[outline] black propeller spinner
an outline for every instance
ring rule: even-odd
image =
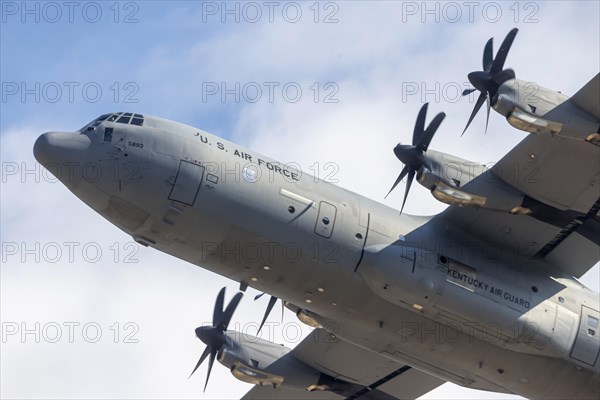
[[[481,92],[477,100],[466,126],[461,135],[463,135],[479,110],[485,101],[487,104],[486,133],[488,124],[490,111],[490,103],[496,94],[499,87],[508,80],[516,78],[513,69],[503,69],[506,58],[513,41],[518,31],[518,28],[513,28],[507,35],[503,42],[494,59],[492,59],[493,55],[493,38],[489,39],[485,46],[483,56],[483,71],[476,71],[468,74],[468,79],[475,88],[463,90],[462,96],[465,96],[477,90]]]
[[[399,144],[395,146],[394,151],[397,158],[405,165],[385,198],[392,192],[403,178],[408,174],[408,178],[405,191],[404,199],[400,213],[402,213],[411,185],[416,173],[421,167],[425,166],[431,170],[432,168],[429,161],[424,155],[436,131],[447,114],[442,112],[436,115],[427,128],[425,129],[425,121],[428,105],[426,102],[420,110],[415,125],[413,134],[412,145],[405,145]]]
[[[213,326],[203,326],[195,329],[196,336],[207,345],[198,362],[190,375],[190,378],[206,358],[210,355],[208,370],[204,391],[205,391],[207,386],[214,361],[218,353],[222,348],[225,343],[226,338],[224,334],[235,310],[237,307],[244,293],[238,292],[232,299],[225,310],[223,310],[225,291],[225,286],[218,294],[213,313]]]

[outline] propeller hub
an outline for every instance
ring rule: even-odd
[[[222,344],[223,340],[223,332],[217,328],[209,326],[204,326],[198,327],[195,331],[198,338],[204,343],[209,346],[212,346],[216,348],[220,348]]]
[[[423,163],[423,152],[415,147],[416,146],[398,144],[394,149],[395,156],[404,164],[417,168]]]
[[[477,89],[481,92],[484,92],[489,89],[489,85],[492,79],[492,75],[488,72],[482,71],[476,71],[468,74],[468,78],[471,84]]]

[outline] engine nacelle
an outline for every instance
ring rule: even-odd
[[[233,376],[242,381],[259,385],[282,386],[295,389],[304,390],[319,388],[327,389],[321,385],[322,374],[295,358],[289,348],[257,337],[233,331],[226,331],[227,338],[226,343],[220,351],[218,357],[220,363],[230,369]]]
[[[506,118],[509,124],[516,128],[530,133],[543,134],[557,134],[562,130],[563,124],[545,119],[537,117],[536,116],[525,112],[515,107],[512,112],[509,113]]]
[[[226,345],[222,348],[218,354],[217,360],[223,365],[231,369],[238,364],[243,364],[247,365],[251,364],[251,359],[244,347],[237,342],[232,340],[228,340]]]
[[[485,187],[481,185],[470,185],[475,189],[480,189],[485,193],[476,193],[476,190],[468,191],[462,189],[442,178],[436,173],[423,168],[419,174],[418,180],[421,185],[427,188],[431,191],[433,197],[439,201],[453,206],[486,208],[486,209],[520,215],[532,213],[530,210],[522,206],[523,196],[513,191],[501,191],[497,190],[493,193],[489,193],[489,187]],[[454,168],[460,168],[460,164]],[[461,175],[460,169],[458,174]]]
[[[589,114],[570,101],[568,97],[559,92],[542,87],[533,82],[528,82],[517,79],[513,79],[506,82],[499,87],[497,94],[493,100],[493,109],[505,117],[510,125],[522,131],[538,134],[550,134],[584,140],[596,145],[600,145],[599,124],[596,116]]]
[[[279,375],[271,374],[261,370],[254,368],[248,366],[240,362],[236,362],[231,369],[232,375],[238,379],[244,382],[253,384],[258,385],[271,385],[274,387],[281,385],[284,381],[284,377]]]

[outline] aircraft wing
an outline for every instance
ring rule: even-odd
[[[574,96],[569,99],[580,108],[600,120],[600,72],[587,84],[577,92]]]
[[[317,400],[339,400],[344,399],[344,397],[335,393],[326,391],[302,391],[280,387],[274,388],[267,386],[255,386],[241,399],[246,400],[281,400],[285,399],[308,400],[312,399]]]
[[[246,400],[271,399],[290,399],[303,400],[315,399],[322,400],[352,398],[380,400],[405,399],[415,399],[444,383],[445,381],[401,363],[384,357],[377,353],[366,350],[332,336],[323,329],[314,329],[292,352],[293,356],[316,370],[336,379],[352,385],[344,385],[344,391],[316,391],[296,390],[279,387],[255,386],[242,398]]]
[[[450,206],[422,228],[424,232],[434,229],[443,229],[438,235],[457,241],[479,243],[487,249],[505,249],[518,266],[531,257],[548,262],[551,266],[575,277],[580,277],[600,260],[600,147],[591,143],[558,136],[529,134],[491,169],[459,187],[463,191],[486,196],[489,202],[505,203],[507,210],[499,211],[483,208]],[[527,215],[514,215],[507,212],[514,207],[522,207],[521,211],[532,211]],[[420,236],[417,229],[414,236],[418,241]]]

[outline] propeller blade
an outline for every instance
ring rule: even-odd
[[[484,134],[488,133],[487,132],[488,125],[490,112],[490,98],[489,94],[490,93],[486,94],[486,101],[487,109],[486,124]]]
[[[431,141],[435,133],[446,116],[445,112],[438,113],[429,125],[421,137],[418,143],[415,145],[417,149],[421,150],[422,152],[426,152]]]
[[[498,51],[498,52],[491,66],[490,72],[494,74],[498,73],[502,70],[508,53],[514,39],[518,31],[518,28],[513,28],[507,35]]]
[[[215,326],[222,332],[226,331],[228,325],[234,312],[237,307],[243,296],[243,292],[238,292],[230,302],[225,310],[221,316],[220,320]]]
[[[411,168],[409,173],[405,192],[404,198],[402,206],[400,213],[401,214],[402,212],[407,199],[410,188],[415,175],[415,170]]]
[[[207,376],[204,388],[203,392],[204,391],[205,392],[210,376],[211,372],[217,352],[216,349],[211,349],[209,361]]]
[[[261,293],[260,294],[255,296],[254,299],[254,301],[258,300],[260,298],[264,295],[265,295],[265,292]]]
[[[214,308],[213,313],[213,319],[212,323],[214,327],[217,325],[219,320],[222,318],[224,301],[225,293],[226,288],[224,286],[220,291],[217,297]]]
[[[476,88],[469,88],[471,89],[467,89],[463,90],[462,95],[463,96],[464,96],[468,95],[477,90]]]
[[[425,121],[428,105],[426,102],[421,108],[417,117],[414,128],[412,144],[414,147],[418,143],[424,131],[425,127]]]
[[[211,347],[207,346],[204,351],[196,365],[192,372],[188,378],[189,379],[195,372],[206,358],[210,352],[210,348]]]
[[[391,188],[387,195],[383,198],[387,198],[389,195],[401,181],[406,175],[408,172],[408,166],[405,166],[402,170],[398,177]]]
[[[484,48],[483,59],[483,70],[487,72],[489,72],[492,64],[493,62],[493,38],[490,38],[486,44]]]
[[[477,100],[469,119],[461,135],[461,137],[463,136],[470,124],[479,110],[483,104],[487,97],[487,93],[483,92],[484,93],[481,93]]]
[[[269,315],[278,299],[277,297],[273,296],[271,296],[265,313],[263,317],[262,321],[258,330],[257,335],[261,330]]]

